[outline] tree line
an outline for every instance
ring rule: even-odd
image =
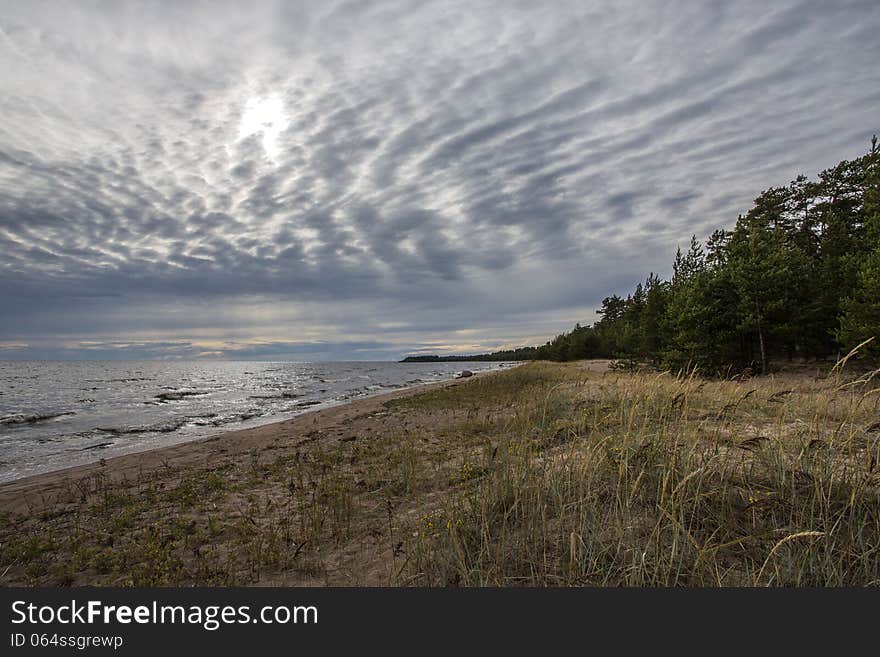
[[[412,362],[473,362],[488,361],[492,362],[499,361],[516,361],[531,360],[535,359],[538,351],[538,347],[522,347],[517,349],[503,350],[485,354],[467,355],[449,355],[445,356],[433,355],[414,355],[408,356],[400,361],[405,363]]]
[[[598,322],[560,334],[542,346],[468,357],[489,360],[519,360],[542,359],[560,361],[591,358],[627,359],[673,369],[695,367],[708,374],[725,374],[747,368],[765,373],[773,360],[835,357],[876,336],[859,350],[859,357],[880,366],[880,149],[875,135],[867,154],[854,160],[844,160],[812,180],[800,175],[787,186],[770,188],[760,194],[749,211],[739,216],[732,230],[716,230],[704,243],[693,237],[687,251],[678,250],[673,263],[671,280],[664,280],[652,273],[625,298],[614,294],[603,299]]]

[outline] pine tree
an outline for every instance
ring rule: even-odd
[[[737,224],[728,247],[728,266],[732,283],[739,301],[739,328],[754,335],[757,342],[761,371],[766,373],[772,348],[781,346],[771,342],[774,338],[779,342],[791,342],[796,335],[801,314],[805,273],[808,269],[806,258],[787,238],[786,230],[777,216],[778,205],[774,202],[776,191],[771,189],[771,202],[763,203],[760,196],[753,210]]]
[[[862,260],[851,293],[843,302],[843,314],[838,335],[847,350],[871,338],[875,340],[864,348],[864,354],[876,364],[880,365],[880,292],[880,148],[875,134],[872,140],[871,150],[865,159],[864,166],[865,191],[864,196],[864,224],[865,240],[870,251]]]

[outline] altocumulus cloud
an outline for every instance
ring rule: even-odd
[[[541,340],[577,321],[588,321],[604,294],[623,291],[652,270],[665,273],[676,245],[732,221],[763,188],[860,154],[876,124],[880,97],[880,3],[865,2],[412,2],[98,3],[6,2],[0,17],[0,357],[95,357],[390,358],[411,350],[468,351]]]

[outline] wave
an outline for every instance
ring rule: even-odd
[[[210,394],[206,391],[172,391],[158,394],[154,397],[160,403],[164,403],[170,401],[177,401],[192,396],[196,396]]]
[[[144,426],[120,427],[96,427],[97,431],[108,433],[115,435],[137,434],[150,433],[169,433],[178,430],[186,424],[189,420],[185,418],[180,420]]]
[[[188,425],[203,426],[222,426],[228,424],[245,421],[264,414],[254,409],[247,411],[221,416],[215,413],[193,416],[187,416],[175,418],[149,425],[137,426],[109,427],[96,427],[96,431],[118,435],[162,433],[169,433],[177,431]]]
[[[279,393],[281,394],[265,395],[249,395],[248,398],[251,399],[269,400],[274,399],[293,399],[298,398],[302,396],[302,394],[294,393]]]
[[[96,449],[104,449],[114,444],[111,440],[111,442],[104,442],[76,449],[71,451],[86,451]]]
[[[46,413],[18,414],[9,415],[0,418],[0,426],[28,425],[46,421],[60,417],[76,414],[72,411],[64,411],[66,412]]]

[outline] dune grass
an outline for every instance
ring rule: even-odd
[[[794,373],[743,382],[707,381],[693,376],[650,373],[593,375],[579,373],[577,367],[536,364],[484,383],[511,412],[488,434],[485,447],[470,469],[482,475],[460,485],[422,519],[412,575],[415,583],[427,585],[830,586],[880,585],[880,416],[880,388],[868,380]],[[425,405],[478,405],[479,388],[449,390],[404,402]]]
[[[808,368],[745,381],[704,380],[693,374],[588,371],[579,364],[533,363],[456,385],[384,403],[384,409],[341,426],[337,435],[275,446],[242,459],[195,468],[144,473],[137,481],[115,482],[96,476],[74,482],[55,500],[36,500],[29,514],[0,517],[0,584],[224,585],[229,584],[357,584],[495,586],[625,585],[630,586],[855,586],[880,584],[880,379]]]

